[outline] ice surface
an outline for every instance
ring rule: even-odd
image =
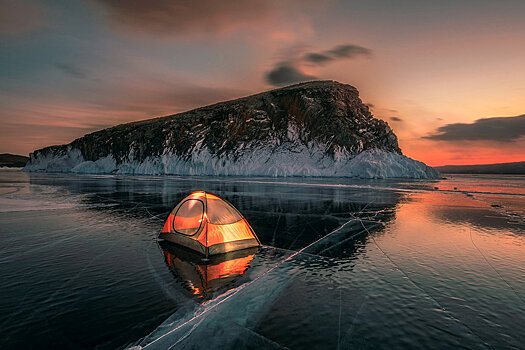
[[[326,178],[181,177],[29,173],[0,170],[0,221],[1,244],[0,251],[2,345],[7,348],[88,348],[111,349],[129,346],[170,349],[248,349],[252,348],[329,349],[520,349],[525,341],[522,325],[525,321],[525,177],[453,177],[429,181]],[[187,282],[198,281],[200,275],[177,273],[167,265],[165,255],[154,239],[172,207],[189,192],[200,189],[220,194],[243,213],[264,245],[241,276],[227,281],[204,298],[189,290]],[[364,222],[354,221],[328,237],[328,233],[356,216]],[[318,242],[287,261],[283,260],[317,240]],[[188,266],[191,261],[174,254]],[[10,210],[10,206],[28,211]]]
[[[259,275],[253,273],[253,280],[236,289],[230,291],[207,303],[202,305],[191,313],[174,314],[154,331],[142,340],[139,345],[129,346],[129,349],[165,349],[174,345],[184,348],[206,349],[204,348],[223,349],[248,348],[277,349],[283,348],[279,344],[258,334],[251,329],[270,306],[287,288],[294,274],[292,270],[293,265],[288,262],[282,263],[277,261],[274,269],[268,273],[259,271]]]
[[[47,210],[64,209],[71,208],[75,206],[75,204],[69,203],[59,203],[47,201],[26,199],[10,198],[0,198],[0,213],[5,212],[27,211],[42,210]]]

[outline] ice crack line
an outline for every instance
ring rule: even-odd
[[[170,331],[160,336],[141,348],[143,349],[147,348],[157,342],[164,338],[170,334],[180,329],[191,322],[199,318],[210,311],[211,311],[250,285],[259,280],[284,263],[290,260],[307,249],[342,229],[346,226],[351,222],[357,220],[353,218],[344,223],[336,229],[324,236],[306,246],[287,257],[282,260],[277,264],[263,273],[253,280],[244,284],[240,286],[229,295],[215,304],[199,313]]]
[[[525,301],[519,292],[505,279],[503,277],[497,269],[491,264],[482,251],[475,243],[473,240],[472,233],[472,229],[470,229],[470,239],[475,248],[477,249],[480,254],[484,259],[489,266],[493,269],[500,278],[503,281],[507,284],[509,288],[511,288],[516,295],[521,301],[525,303]]]
[[[362,220],[358,219],[363,227],[368,233],[374,243],[381,252],[409,281],[417,288],[432,299],[436,305],[449,315],[452,318],[464,326],[474,335],[481,340],[483,344],[487,346],[491,349],[494,348],[489,344],[469,326],[456,317],[449,311],[421,286],[410,278],[408,274],[381,248],[373,236],[368,230],[364,224],[363,224]]]

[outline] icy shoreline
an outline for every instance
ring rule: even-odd
[[[430,179],[441,178],[437,171],[423,163],[397,153],[374,149],[362,152],[355,156],[343,151],[338,152],[332,157],[325,154],[322,149],[304,147],[303,149],[253,150],[236,157],[229,155],[221,157],[212,156],[206,148],[193,152],[190,157],[184,158],[172,153],[166,153],[158,157],[148,157],[142,161],[126,159],[118,163],[111,155],[94,161],[85,161],[80,152],[74,149],[62,155],[38,155],[30,160],[23,170],[29,172],[65,172],[95,174],[165,175],[198,175],[221,176],[258,176],[281,177],[299,176],[306,177],[344,177],[374,179],[397,178]]]

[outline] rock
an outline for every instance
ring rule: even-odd
[[[143,174],[211,175],[316,176],[338,176],[374,178],[399,177],[434,178],[439,177],[439,173],[422,163],[403,156],[395,135],[386,122],[373,117],[367,106],[361,102],[357,88],[333,81],[314,81],[290,86],[169,116],[120,125],[86,135],[66,145],[48,147],[32,153],[25,171],[44,171]]]

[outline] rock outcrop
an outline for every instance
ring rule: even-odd
[[[373,117],[368,108],[360,99],[358,91],[352,86],[332,81],[314,81],[290,86],[169,116],[120,125],[86,135],[66,145],[46,147],[32,153],[25,171],[139,174],[280,176],[333,176],[375,178],[401,177],[408,178],[436,178],[440,175],[433,169],[422,163],[403,156],[395,135],[386,122]]]

